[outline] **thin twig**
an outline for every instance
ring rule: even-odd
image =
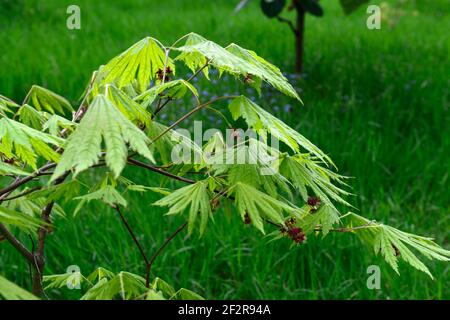
[[[239,97],[237,96],[231,95],[233,96],[224,96],[215,98],[207,102],[197,106],[193,109],[180,118],[170,126],[151,141],[149,145],[153,144],[155,142],[164,135],[175,127],[180,123],[185,120],[193,114],[200,110],[217,101],[227,99],[233,99]]]
[[[286,18],[279,16],[277,16],[277,20],[284,23],[288,24],[293,33],[297,35],[298,34],[298,30],[297,29],[294,25],[294,23],[290,20]]]
[[[175,230],[164,242],[151,258],[149,263],[147,264],[146,277],[146,284],[147,288],[149,288],[150,282],[150,274],[153,263],[163,250],[170,242],[173,239],[187,226],[188,222],[186,221]]]
[[[149,261],[147,257],[143,248],[139,242],[132,229],[130,225],[120,209],[120,207],[116,205],[112,206],[112,208],[116,210],[120,217],[122,221],[132,238],[139,250],[143,259],[144,259],[146,265],[150,264],[149,263]]]
[[[39,186],[26,190],[23,192],[17,195],[6,198],[0,199],[0,203],[2,202],[14,200],[25,196],[35,191],[42,189],[42,187],[40,186]],[[45,174],[47,174],[46,172]],[[42,175],[44,175],[43,173]]]
[[[33,262],[33,255],[16,237],[8,230],[4,224],[0,223],[0,234],[4,234],[3,235],[16,250],[27,260],[31,263]]]
[[[143,168],[150,170],[155,172],[169,177],[180,181],[192,184],[196,182],[195,180],[188,179],[171,173],[145,163],[136,160],[129,157],[128,162],[129,164]]]

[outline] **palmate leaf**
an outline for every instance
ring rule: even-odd
[[[111,300],[115,298],[120,298],[123,300],[135,299],[143,295],[143,293],[147,291],[145,284],[145,279],[137,275],[127,272],[122,271],[109,280],[106,276],[102,278],[80,298],[83,300]]]
[[[285,94],[300,101],[300,98],[294,89],[277,68],[258,56],[253,52],[247,50],[233,44],[225,48],[196,34],[192,33],[187,36],[184,46],[178,47],[173,49],[183,52],[175,59],[184,61],[190,68],[195,69],[203,65],[208,61],[221,72],[225,72],[246,77],[250,76],[259,78],[268,83]]]
[[[295,98],[301,102],[301,99],[295,90],[285,77],[284,77],[279,68],[275,66],[259,56],[253,51],[245,49],[233,43],[226,47],[226,50],[244,60],[256,68],[258,68],[259,73],[250,75],[258,77],[258,78],[267,82],[275,88],[281,92],[287,95]],[[250,83],[251,81],[255,82],[256,88],[260,93],[261,81],[256,81],[256,79],[250,79]]]
[[[0,296],[7,300],[39,300],[39,298],[38,298],[31,293],[23,289],[7,279],[0,275]]]
[[[105,158],[106,164],[112,171],[115,177],[118,177],[126,164],[127,154],[127,144],[133,150],[153,162],[153,157],[147,145],[150,141],[148,137],[119,111],[103,94],[99,94],[95,98],[75,131],[68,139],[67,144],[59,162],[51,179],[53,181],[67,171],[73,169],[75,175],[99,162],[102,150],[102,141],[104,141],[106,148],[106,153]]]
[[[329,233],[332,228],[334,224],[340,222],[340,217],[338,211],[334,207],[325,204],[320,207],[316,212],[307,214],[306,217],[301,217],[298,219],[298,223],[306,234],[314,232],[316,228],[320,228],[320,229],[324,238]],[[293,215],[297,218],[299,216]],[[309,210],[306,212],[310,212]]]
[[[3,206],[0,206],[0,222],[9,225],[15,226],[19,228],[28,232],[34,233],[38,227],[42,224],[40,220],[30,215],[20,212],[12,210]]]
[[[199,231],[201,236],[204,232],[209,218],[212,217],[212,213],[208,188],[208,181],[199,181],[191,185],[179,189],[167,196],[155,202],[154,205],[159,206],[166,206],[170,207],[168,215],[175,214],[182,214],[189,206],[188,232],[192,233],[198,217],[199,217],[200,221]]]
[[[159,153],[164,163],[174,162],[191,164],[193,158],[195,163],[203,163],[203,153],[201,148],[192,140],[187,136],[183,135],[175,130],[170,130],[165,134],[161,136],[162,133],[166,131],[168,127],[158,122],[153,120],[151,125],[147,129],[147,135],[152,142],[150,146],[150,151]],[[154,141],[157,137],[161,137],[155,141]]]
[[[351,212],[346,218],[348,227],[353,228],[358,227],[353,232],[374,248],[375,254],[381,253],[388,264],[398,273],[398,260],[401,259],[417,269],[427,274],[432,278],[433,277],[426,265],[417,257],[411,249],[413,249],[430,259],[434,259],[444,261],[450,261],[450,251],[443,249],[434,242],[432,238],[423,237],[408,233],[386,225],[372,221]]]
[[[294,152],[299,153],[301,148],[303,148],[320,159],[325,163],[332,163],[332,160],[317,147],[302,135],[277,118],[272,115],[244,96],[233,99],[229,106],[230,111],[234,120],[236,120],[241,117],[244,118],[249,127],[255,130],[259,134],[264,137],[269,133],[290,147]]]
[[[22,169],[10,164],[0,161],[0,176],[9,175],[13,174],[14,175],[25,176],[30,174],[30,172],[28,172]]]
[[[27,102],[35,108],[40,111],[44,110],[49,112],[53,114],[56,112],[62,114],[66,111],[73,111],[71,104],[63,97],[45,88],[35,85],[33,85],[29,92],[27,96],[30,97],[24,102]]]
[[[279,168],[282,175],[292,182],[295,187],[300,193],[304,201],[307,201],[308,197],[308,188],[327,205],[334,207],[333,201],[336,201],[345,205],[352,206],[342,198],[350,193],[333,184],[333,180],[340,184],[345,184],[343,181],[344,177],[318,165],[314,160],[309,158],[308,155],[295,155],[293,156],[285,156],[282,160]]]
[[[37,156],[41,156],[47,160],[54,161],[59,161],[59,155],[48,145],[59,146],[63,143],[62,139],[42,132],[34,129],[14,120],[6,118],[2,118],[0,121],[0,152],[4,154],[7,158],[11,158],[16,157],[36,170]]]
[[[34,197],[32,193],[25,197],[21,197],[14,199],[8,200],[2,204],[8,209],[18,211],[33,218],[39,218],[42,212],[42,208],[49,203],[48,199],[44,197]],[[66,215],[64,209],[57,203],[55,203],[52,211],[53,215],[61,217],[65,217]],[[9,196],[13,197],[18,195],[29,190],[27,188],[21,191],[15,191]]]
[[[105,65],[101,67],[95,81],[96,85],[101,86],[107,84],[114,84],[120,89],[130,85],[136,84],[135,88],[138,94],[148,89],[151,80],[155,78],[158,70],[163,70],[166,62],[166,54],[163,47],[155,38],[147,37],[138,42],[121,54],[113,59]],[[175,73],[175,68],[172,60],[168,57],[167,64]]]
[[[50,115],[43,124],[42,127],[42,131],[48,131],[51,135],[55,136],[59,136],[61,133],[62,129],[69,129],[69,131],[71,131],[76,127],[76,123],[60,116],[58,115]]]
[[[154,86],[140,95],[134,98],[135,101],[139,102],[141,106],[147,109],[155,100],[159,96],[163,98],[176,99],[182,99],[189,90],[193,96],[198,97],[198,91],[193,85],[186,81],[181,79],[177,80],[171,81],[161,84]]]
[[[113,206],[118,205],[123,207],[127,207],[127,202],[117,190],[112,186],[107,185],[107,186],[101,188],[93,192],[79,197],[75,197],[74,200],[80,200],[80,202],[74,211],[74,215],[77,215],[86,203],[95,200],[99,200],[103,202],[108,205]]]
[[[0,114],[1,114],[5,115],[5,113],[14,113],[14,111],[13,109],[20,107],[17,103],[10,99],[0,94]]]
[[[132,99],[125,93],[114,86],[110,85],[106,85],[109,87],[106,91],[107,97],[127,118],[135,124],[149,126],[151,119],[151,114],[146,111],[144,107],[136,102]]]
[[[247,214],[252,224],[264,234],[264,218],[276,223],[284,224],[284,217],[282,212],[292,213],[295,209],[294,207],[286,203],[286,201],[280,201],[264,193],[249,185],[239,182],[232,187],[229,194],[235,196],[235,204],[239,213],[244,221]]]
[[[209,69],[207,65],[208,59],[201,52],[191,51],[185,51],[179,54],[175,59],[175,61],[183,61],[190,70],[194,73],[201,68],[203,68],[202,71],[206,78],[209,79]],[[190,33],[184,37],[186,38],[184,46],[192,46],[200,44],[206,41],[206,39],[199,35],[194,33]]]
[[[26,104],[22,106],[18,109],[17,115],[18,115],[21,122],[22,123],[28,126],[38,130],[41,130],[44,122],[45,122],[45,116],[43,112],[38,111],[34,108]]]

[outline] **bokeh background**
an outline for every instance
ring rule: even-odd
[[[145,36],[153,36],[168,45],[191,30],[222,45],[234,42],[257,53],[278,66],[295,85],[304,101],[303,106],[272,91],[263,90],[261,97],[253,94],[256,101],[306,136],[332,157],[342,173],[354,177],[350,182],[354,195],[350,200],[361,214],[411,232],[436,237],[438,243],[449,249],[450,204],[449,53],[450,8],[448,0],[413,0],[369,1],[382,7],[382,30],[367,30],[365,5],[347,17],[336,0],[322,0],[325,14],[321,19],[307,15],[304,70],[300,76],[294,74],[294,43],[292,34],[286,25],[264,16],[255,0],[237,14],[232,13],[239,0],[126,0],[45,0],[1,0],[0,7],[0,94],[21,102],[32,83],[44,86],[66,97],[76,104],[93,70]],[[331,234],[325,238],[309,238],[307,244],[290,250],[289,240],[269,243],[255,229],[243,226],[237,215],[218,214],[203,239],[178,237],[155,263],[154,273],[178,287],[186,287],[212,299],[450,299],[449,264],[429,262],[435,280],[401,263],[399,275],[350,234]],[[57,219],[55,232],[48,238],[46,274],[63,273],[69,265],[79,265],[83,274],[101,266],[116,272],[124,270],[143,274],[140,256],[116,215],[102,204],[92,204],[74,218],[69,204],[67,219]],[[157,197],[151,194],[130,194],[127,214],[149,253],[182,221],[180,217],[163,217],[164,211],[150,205]],[[24,287],[29,287],[28,265],[4,242],[0,242],[0,272]],[[239,91],[232,78],[213,76],[213,83],[197,82],[202,94],[211,96]],[[366,288],[367,266],[377,264],[382,269],[381,290],[370,290]],[[81,30],[68,30],[66,8],[73,3],[81,7]],[[132,176],[136,182],[149,185],[161,182],[159,177],[147,172]],[[46,293],[53,298],[78,298],[78,291],[58,290]],[[167,124],[190,106],[186,103],[170,110],[166,117]],[[218,120],[214,126],[224,125]]]

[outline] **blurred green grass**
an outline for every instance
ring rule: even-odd
[[[391,224],[404,230],[434,237],[447,248],[450,212],[449,163],[449,36],[450,19],[447,1],[387,1],[392,16],[379,31],[370,31],[365,26],[366,15],[363,7],[348,18],[334,1],[324,1],[325,17],[318,19],[309,16],[306,22],[305,73],[296,83],[306,106],[285,107],[293,102],[264,91],[258,102],[304,134],[331,156],[343,174],[352,176],[351,184],[356,195],[351,200],[363,215]],[[96,1],[78,0],[82,16],[82,30],[68,31],[65,24],[68,1],[35,1],[23,0],[11,8],[1,7],[0,93],[21,102],[31,84],[44,85],[76,102],[94,69],[148,34],[169,45],[188,32],[194,31],[223,45],[233,42],[255,51],[288,72],[294,68],[293,39],[286,26],[262,16],[255,2],[237,15],[233,15],[234,1]],[[154,274],[179,286],[199,291],[208,298],[287,299],[450,299],[449,266],[444,263],[430,263],[436,281],[403,265],[399,277],[378,257],[350,235],[333,234],[324,239],[309,238],[307,245],[290,250],[287,242],[268,243],[259,233],[242,225],[236,214],[228,218],[220,214],[203,239],[178,237],[154,265]],[[140,273],[144,271],[138,253],[114,213],[100,204],[94,204],[77,217],[57,221],[57,230],[48,240],[46,273],[63,273],[68,265],[78,265],[85,274],[100,265],[115,271],[125,270]],[[180,218],[164,217],[164,211],[151,206],[153,195],[130,195],[129,220],[151,253],[180,222]],[[27,266],[4,241],[0,246],[0,270],[9,278],[25,286],[29,285]],[[366,268],[372,264],[381,265],[382,273],[382,290],[368,290]],[[158,183],[159,176],[133,171],[129,174],[141,184]],[[213,94],[236,89],[225,80],[202,88]],[[53,298],[77,297],[77,292],[64,290],[48,293]]]

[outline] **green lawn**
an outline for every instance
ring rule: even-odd
[[[326,12],[323,18],[307,17],[306,26],[305,73],[295,83],[306,105],[298,105],[273,92],[264,91],[258,102],[302,133],[332,157],[342,173],[353,177],[350,181],[355,196],[350,199],[363,215],[415,233],[436,237],[438,243],[449,249],[450,185],[449,73],[450,19],[447,1],[389,1],[390,21],[383,21],[382,30],[370,31],[365,26],[366,16],[364,7],[348,17],[343,14],[336,1],[323,1]],[[265,18],[257,7],[257,0],[237,15],[231,14],[237,0],[155,1],[98,1],[78,0],[82,16],[82,30],[70,31],[65,27],[66,9],[72,1],[35,1],[23,0],[12,6],[0,5],[0,94],[21,101],[32,84],[43,85],[77,102],[93,70],[148,34],[169,45],[186,33],[193,31],[223,45],[233,42],[253,50],[290,73],[293,68],[294,57],[292,36],[286,25]],[[177,238],[153,266],[155,275],[214,299],[450,299],[449,265],[445,263],[429,263],[435,280],[401,263],[400,276],[350,234],[332,234],[324,238],[309,238],[307,244],[291,249],[289,241],[267,242],[258,231],[243,225],[237,214],[219,213],[204,237]],[[69,265],[77,265],[87,274],[99,265],[114,271],[145,272],[139,254],[114,212],[99,204],[92,204],[77,216],[56,220],[56,231],[48,238],[46,273],[63,273]],[[153,251],[183,219],[163,217],[164,211],[150,205],[157,197],[151,194],[130,194],[127,215],[149,252]],[[30,285],[28,267],[6,242],[0,242],[0,273],[26,287]],[[366,288],[367,266],[378,264],[382,270],[382,290],[370,290]],[[207,94],[230,93],[237,89],[225,77],[213,86],[200,82]],[[159,176],[129,170],[129,176],[141,184],[159,184]],[[77,291],[61,290],[47,292],[51,298],[77,298]],[[400,5],[402,11],[392,11]]]

